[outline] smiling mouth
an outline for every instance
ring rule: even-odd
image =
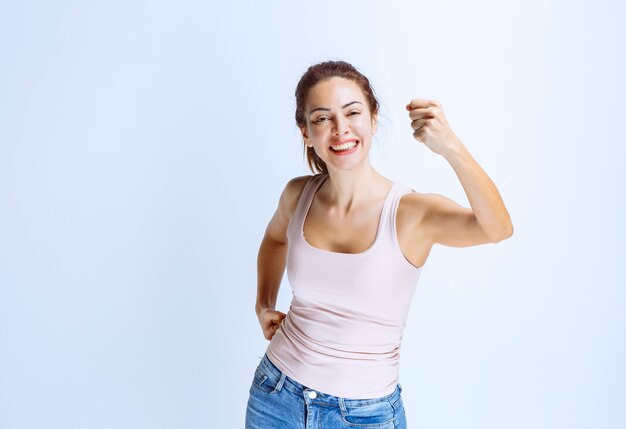
[[[353,140],[346,143],[338,145],[332,146],[330,146],[330,149],[335,152],[339,153],[343,152],[347,152],[355,148],[361,142],[357,140]]]

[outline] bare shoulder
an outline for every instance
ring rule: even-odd
[[[429,207],[432,207],[433,202],[429,195],[421,192],[413,191],[409,192],[402,196],[399,202],[396,217],[396,221],[398,233],[404,232],[414,236],[424,224],[424,219],[429,211]]]
[[[296,176],[289,180],[286,184],[281,194],[277,208],[265,231],[265,236],[276,242],[281,243],[287,243],[287,227],[296,209],[298,201],[306,183],[313,177],[312,175]]]
[[[424,266],[433,245],[432,235],[423,226],[423,220],[428,212],[428,207],[429,203],[424,194],[413,190],[413,192],[409,192],[402,196],[399,202],[396,217],[396,229],[398,241],[402,252],[407,260],[416,267]]]
[[[424,217],[427,211],[427,208],[432,204],[432,200],[427,196],[431,194],[426,194],[415,191],[407,193],[401,197],[398,207],[398,217],[406,217],[416,221]]]
[[[310,175],[305,175],[303,176],[298,176],[291,179],[287,182],[281,196],[281,201],[278,203],[284,205],[283,210],[285,209],[291,219],[306,183],[314,176]]]

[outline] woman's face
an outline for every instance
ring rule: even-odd
[[[326,164],[328,168],[349,169],[366,159],[370,150],[372,138],[377,129],[377,115],[371,116],[366,99],[359,86],[351,80],[339,77],[334,77],[319,83],[312,87],[308,95],[305,107],[306,128],[301,129],[306,145],[313,148],[317,154]],[[356,142],[356,146],[350,148]],[[343,143],[348,145],[339,146]]]

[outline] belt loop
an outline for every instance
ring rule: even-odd
[[[281,376],[279,381],[276,386],[274,390],[277,391],[281,391],[282,388],[286,378],[286,374],[281,372]]]
[[[398,392],[397,397],[391,404],[395,411],[396,410],[397,411],[402,400],[402,394],[401,396],[402,388],[399,382],[397,385],[397,390]],[[392,399],[394,398],[389,398]]]
[[[339,397],[338,399],[339,405],[341,412],[342,416],[344,416],[344,417],[348,414],[347,411],[343,397]]]

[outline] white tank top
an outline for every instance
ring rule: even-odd
[[[293,295],[289,310],[269,344],[266,352],[270,360],[285,374],[302,384],[323,393],[344,398],[361,399],[377,398],[392,393],[398,383],[400,350],[403,332],[413,296],[423,267],[416,267],[407,260],[401,250],[397,238],[395,221],[397,209],[401,196],[414,190],[395,181],[384,202],[375,241],[367,251],[355,254],[332,252],[314,247],[305,240],[303,233],[304,221],[317,191],[329,174],[317,174],[306,183],[287,229],[288,245],[287,272]]]

